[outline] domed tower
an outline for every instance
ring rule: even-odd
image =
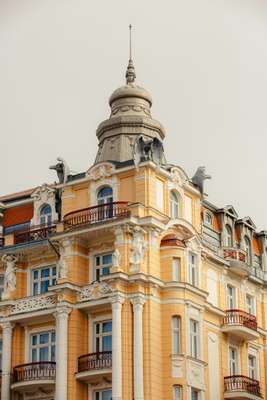
[[[133,61],[130,54],[129,62],[126,73],[126,85],[115,90],[110,97],[109,102],[111,109],[111,113],[110,118],[104,121],[98,126],[96,134],[99,141],[99,147],[95,163],[106,161],[110,161],[120,165],[135,163],[137,165],[143,161],[151,160],[159,165],[165,164],[165,160],[163,146],[163,141],[165,134],[163,126],[157,121],[152,118],[151,113],[152,100],[151,96],[146,89],[136,85],[135,80],[136,76]]]

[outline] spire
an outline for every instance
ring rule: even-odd
[[[130,23],[129,28],[129,60],[126,72],[126,83],[129,84],[134,83],[136,77],[135,70],[132,58],[132,26]]]

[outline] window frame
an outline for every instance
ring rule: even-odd
[[[173,400],[182,400],[182,386],[180,385],[173,385]]]
[[[210,212],[206,211],[204,213],[204,222],[206,226],[212,227],[213,225],[213,216]],[[208,219],[209,217],[209,221]]]
[[[181,279],[181,259],[178,257],[173,257],[172,262],[172,281],[175,282],[179,282]]]
[[[228,364],[229,376],[232,376],[239,375],[239,364],[240,366],[239,359],[239,348],[236,346],[232,344],[229,344],[228,351]],[[234,360],[235,359],[231,357],[233,353],[231,355],[231,353],[233,350],[236,355],[236,359]],[[233,364],[232,361],[236,362]],[[234,371],[235,368],[235,373],[233,373]],[[235,365],[234,368],[232,366]]]
[[[103,400],[102,392],[103,394],[103,392],[107,392],[110,391],[111,393],[111,397],[112,395],[112,388],[104,388],[102,389],[98,389],[93,391],[93,400]],[[97,396],[95,395],[100,394],[100,395],[97,399]],[[112,397],[111,398],[112,400]]]
[[[48,287],[55,286],[57,281],[58,275],[57,265],[55,264],[51,264],[49,265],[45,265],[36,267],[32,267],[29,272],[30,272],[30,295],[34,296],[39,295],[43,295],[49,292],[48,291],[48,290],[44,292],[41,291],[42,286],[42,282],[50,280],[49,281],[49,283]],[[43,277],[46,278],[50,278],[48,279],[42,279],[41,272],[43,270],[48,269],[49,267],[50,272],[48,277]],[[38,279],[34,278],[34,272],[38,270]],[[38,293],[35,293],[34,284],[37,283]],[[53,272],[55,268],[56,273],[54,275]]]
[[[200,400],[200,396],[201,392],[200,390],[193,387],[191,387],[191,400]],[[194,393],[198,396],[195,398],[194,396],[193,398]]]
[[[199,258],[197,254],[192,251],[189,251],[188,254],[188,266],[189,282],[192,286],[199,287]],[[191,261],[192,255],[194,257],[195,261],[193,264]]]
[[[245,250],[246,254],[247,261],[246,259],[248,265],[251,265],[252,263],[252,243],[250,239],[246,234],[244,237]]]
[[[107,252],[94,255],[94,261],[93,276],[93,280],[96,281],[100,281],[102,276],[105,276],[109,274],[112,267],[113,252],[111,251],[107,251]],[[110,263],[106,264],[103,263],[103,258],[106,256],[110,256]],[[102,272],[104,268],[109,268],[109,273],[107,274],[103,274]],[[98,266],[97,263],[97,258],[101,259],[100,260],[100,264]],[[99,271],[99,275],[98,273],[97,271]]]
[[[237,288],[231,284],[227,284],[226,289],[226,297],[227,309],[231,310],[232,309],[236,309],[237,307]],[[233,295],[230,296],[229,293],[229,289],[232,289],[233,291]],[[230,306],[231,298],[233,301],[233,306]]]
[[[112,351],[112,319],[103,319],[105,320],[94,321],[93,326],[93,352],[98,353],[100,353],[104,351]],[[103,338],[108,336],[111,336],[111,349],[109,350],[103,350]],[[111,323],[111,330],[106,332],[103,331],[103,325],[106,323]],[[97,333],[97,325],[99,325],[100,329],[99,328],[99,333]],[[97,340],[99,340],[98,346],[97,344]],[[98,351],[97,349],[98,347]]]
[[[171,319],[171,323],[172,341],[172,355],[179,355],[181,352],[181,317],[178,315],[173,315]],[[176,326],[175,327],[175,322],[177,322]]]
[[[225,246],[231,248],[233,247],[233,230],[230,224],[226,224],[225,227],[225,233],[226,231],[225,238]]]
[[[248,293],[246,293],[245,296],[246,311],[250,314],[255,316],[256,314],[256,301],[255,296],[252,295]],[[252,302],[249,306],[248,302],[248,299],[250,298]]]
[[[100,205],[109,204],[113,203],[114,193],[113,194],[113,189],[111,186],[107,185],[105,185],[98,189],[97,194],[97,204]],[[100,195],[101,192],[106,189],[108,189],[110,190],[110,194],[106,195]]]
[[[247,359],[248,365],[248,377],[252,379],[258,379],[258,358],[256,354],[252,354],[251,352],[248,352],[248,361]],[[249,361],[250,359],[254,359],[255,363],[255,365],[251,368],[250,362]],[[252,375],[251,372],[251,371],[253,371]]]
[[[175,190],[171,190],[170,192],[169,199],[169,215],[171,219],[178,219],[179,217],[179,204],[180,206],[179,196]]]
[[[199,321],[192,318],[190,318],[189,325],[190,345],[190,357],[194,358],[195,359],[199,359],[200,357],[200,323]],[[196,327],[196,330],[193,330],[192,327]]]
[[[47,330],[38,331],[34,332],[34,331],[29,334],[29,356],[30,362],[54,362],[56,361],[56,330],[54,329],[49,329]],[[40,349],[44,349],[42,348],[48,348],[48,360],[42,360],[40,361]],[[40,336],[48,333],[49,339],[47,343],[40,343]],[[37,336],[39,339],[36,345],[33,345],[33,336]],[[33,350],[37,349],[37,353],[36,360],[33,361]],[[52,349],[54,346],[54,358]],[[53,339],[54,336],[54,341]]]
[[[46,203],[47,204],[43,204],[40,208],[39,215],[39,219],[40,225],[45,226],[50,226],[52,223],[52,209],[51,205]],[[49,213],[45,212],[44,214],[44,210],[47,208],[48,210],[48,207],[50,211]],[[42,219],[44,219],[44,222],[42,222]]]

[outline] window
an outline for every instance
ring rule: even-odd
[[[173,316],[172,319],[172,353],[175,354],[179,354],[180,352],[180,328],[181,323],[180,321],[180,317],[176,316]]]
[[[232,229],[230,225],[226,225],[225,230],[225,246],[228,247],[232,247],[233,245],[233,240]]]
[[[252,296],[248,294],[246,294],[246,306],[247,312],[253,315],[255,315],[255,300],[254,296]]]
[[[40,224],[43,225],[51,225],[52,221],[52,211],[50,205],[45,205],[41,208],[40,215]]]
[[[97,352],[112,351],[112,321],[109,320],[107,321],[96,322],[94,326],[95,346],[94,351]]]
[[[250,264],[252,263],[252,255],[251,244],[250,240],[246,235],[244,238],[245,248],[247,259],[247,264],[251,265]]]
[[[104,276],[109,274],[110,273],[110,269],[112,266],[112,253],[108,253],[110,254],[98,255],[95,258],[95,275],[94,279],[99,281],[101,276]]]
[[[249,378],[253,379],[257,379],[257,359],[255,355],[249,354],[248,357],[248,368]]]
[[[191,389],[191,400],[199,400],[200,398],[200,391],[196,389],[192,388]]]
[[[104,389],[106,390],[95,391],[94,394],[94,400],[112,400],[112,390],[110,389]]]
[[[2,339],[0,339],[0,370],[2,370],[2,350],[3,346]]]
[[[205,212],[205,224],[209,226],[212,226],[212,216],[209,212]]]
[[[55,361],[55,352],[56,336],[55,331],[47,331],[49,332],[44,332],[32,334],[31,337],[31,347],[30,351],[31,357],[31,362],[54,361]]]
[[[238,373],[238,353],[236,348],[231,346],[229,348],[229,372],[230,376],[237,375]]]
[[[48,287],[56,284],[56,279],[57,271],[56,266],[53,265],[42,268],[40,268],[32,270],[32,294],[35,295],[42,294],[48,292]]]
[[[197,256],[194,254],[190,252],[189,255],[189,283],[194,286],[198,286],[198,271],[197,260]]]
[[[236,288],[230,285],[227,285],[227,308],[230,309],[235,309],[236,307]]]
[[[170,217],[174,219],[178,218],[179,216],[179,202],[178,197],[174,191],[171,191],[170,196],[170,201],[169,205],[170,211]]]
[[[180,259],[178,258],[173,258],[172,263],[172,280],[177,282],[178,281],[180,280]]]
[[[190,322],[190,353],[191,357],[196,358],[200,357],[199,356],[199,322],[191,319]]]
[[[108,187],[103,187],[98,193],[97,200],[98,198],[98,205],[110,203],[114,202],[113,201],[113,193],[112,188]]]
[[[181,400],[182,398],[182,390],[181,386],[175,385],[173,388],[173,399],[176,400]]]

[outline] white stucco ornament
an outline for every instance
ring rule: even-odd
[[[58,275],[59,279],[66,279],[68,276],[69,269],[68,262],[66,259],[67,256],[71,255],[71,250],[72,244],[71,240],[66,239],[59,243],[58,244],[59,249],[60,253],[60,257],[57,264],[58,268]]]
[[[31,225],[39,225],[40,223],[40,214],[42,209],[44,205],[49,205],[51,208],[51,219],[52,221],[56,221],[58,219],[58,215],[56,211],[55,202],[55,190],[45,183],[35,189],[31,196],[33,199],[34,209],[34,213],[33,217],[31,221]]]
[[[147,244],[144,240],[144,235],[142,231],[141,230],[137,230],[133,233],[132,248],[132,252],[130,258],[131,271],[137,271],[140,265],[144,262],[145,254],[147,250]]]
[[[118,249],[119,248],[116,248],[112,255],[112,264],[113,268],[117,268],[118,269],[120,267],[121,255]]]
[[[15,255],[6,254],[8,255],[3,255],[2,260],[2,261],[5,265],[4,284],[4,290],[2,294],[2,299],[9,299],[11,293],[16,290],[16,269],[17,271],[16,264],[16,263],[18,259]]]
[[[94,180],[95,181],[107,178],[110,178],[114,171],[115,170],[113,165],[109,163],[102,163],[102,164],[94,166],[87,171],[87,176],[88,176],[90,180]]]

